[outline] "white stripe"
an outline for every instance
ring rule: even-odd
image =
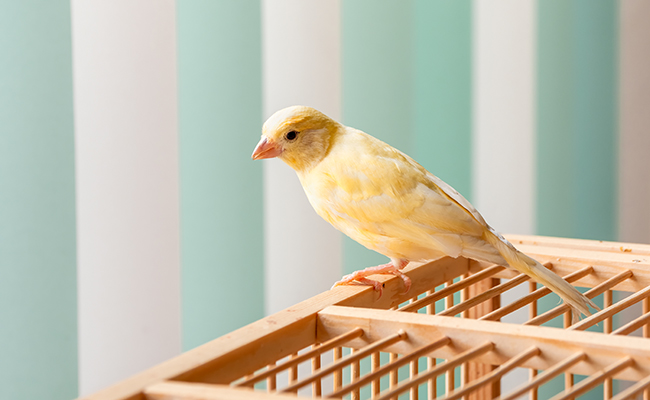
[[[647,131],[650,124],[650,53],[648,42],[650,35],[650,26],[647,19],[650,14],[650,2],[639,0],[620,1],[620,66],[619,70],[620,94],[619,126],[620,132],[619,155],[619,239],[625,241],[650,243],[650,180],[647,175],[650,170],[650,158],[648,154],[650,147],[650,136]]]
[[[535,68],[535,9],[533,0],[505,0],[498,2],[486,0],[475,0],[474,5],[473,38],[474,117],[473,138],[473,183],[475,206],[498,232],[534,234],[535,206],[534,197],[535,193],[534,106]],[[528,377],[525,370],[517,370],[503,378],[504,388],[513,388]],[[509,303],[527,294],[526,284],[502,294],[503,305]],[[525,309],[504,318],[503,322],[522,323],[526,319]]]
[[[298,0],[264,0],[262,4],[264,113],[266,118],[279,109],[292,105],[307,105],[318,109],[333,118],[340,119],[341,114],[340,31],[340,2],[330,0],[306,1]],[[309,204],[294,171],[279,160],[264,161],[265,207],[265,281],[266,313],[273,313],[328,289],[341,276],[341,236],[335,229],[318,217]]]
[[[72,9],[77,198],[79,378],[80,395],[88,394],[180,353],[180,290],[176,59],[175,3],[171,1],[84,1],[72,0]]]
[[[487,0],[477,0],[474,4],[474,78],[473,181],[475,205],[491,225],[499,232],[529,234],[534,232],[535,156],[534,146],[535,68],[535,13],[533,0],[506,0],[494,3]]]

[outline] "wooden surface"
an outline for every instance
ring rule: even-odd
[[[336,362],[345,365],[346,361],[340,346],[351,347],[357,354],[373,356],[374,374],[369,378],[357,377],[375,382],[372,389],[378,398],[395,398],[394,392],[380,392],[377,381],[383,370],[391,376],[391,388],[408,387],[414,400],[417,396],[416,381],[428,382],[433,394],[433,373],[446,370],[448,383],[454,378],[453,370],[442,364],[429,363],[424,371],[412,361],[422,356],[432,356],[463,365],[463,386],[454,392],[448,386],[448,394],[478,400],[499,396],[499,376],[508,368],[521,367],[545,370],[523,386],[523,391],[534,389],[554,371],[589,375],[594,378],[581,386],[576,385],[560,396],[569,397],[593,384],[621,376],[642,382],[650,382],[650,340],[626,335],[640,328],[647,337],[650,307],[650,245],[527,236],[508,235],[513,244],[579,286],[591,288],[591,296],[601,293],[610,294],[609,307],[565,330],[534,325],[545,318],[537,316],[535,301],[549,292],[531,285],[531,295],[502,308],[499,293],[527,280],[511,270],[464,259],[443,258],[429,263],[409,265],[404,272],[414,281],[410,293],[403,293],[402,279],[389,276],[373,276],[385,284],[382,298],[371,287],[345,286],[328,291],[210,342],[85,398],[92,400],[156,399],[160,400],[203,399],[281,399],[287,396],[275,393],[277,377],[274,368],[286,370],[283,359],[304,360],[315,375],[324,376],[331,364],[321,364],[320,355],[294,356],[300,351],[318,349],[318,345],[355,328],[363,329],[363,333],[337,344],[330,352],[334,352]],[[645,315],[634,317],[625,326],[612,326],[612,317],[638,301],[643,302]],[[492,321],[529,304],[533,311],[527,325],[513,325]],[[325,392],[321,380],[297,375],[297,365],[291,365],[292,384]],[[247,376],[269,384],[271,393],[227,385],[242,381]],[[396,355],[389,358],[393,364],[379,364],[378,346],[401,329],[405,330],[398,340],[390,339],[382,350]],[[405,365],[410,362],[412,383],[397,378],[395,365]],[[635,292],[632,296],[611,305],[611,289]],[[581,330],[597,322],[604,323],[612,334],[588,332]],[[431,312],[438,301],[447,303],[440,315],[417,314],[425,309]],[[344,390],[341,371],[335,373],[335,390]],[[454,304],[453,294],[462,292],[462,302]],[[560,315],[566,310],[559,306],[548,313]],[[461,281],[453,283],[454,279],[469,273]],[[286,385],[277,384],[278,391],[286,390]],[[428,297],[415,299],[421,293],[428,293]],[[464,318],[449,318],[458,313]],[[447,288],[433,290],[445,283]],[[635,385],[644,389],[649,383]],[[352,393],[356,397],[361,384]],[[307,378],[308,384],[299,383]]]
[[[327,340],[330,334],[338,334],[357,327],[364,329],[364,340],[353,340],[348,346],[353,347],[362,347],[366,344],[402,329],[408,332],[408,341],[403,341],[388,347],[386,351],[405,354],[442,337],[449,337],[453,343],[435,351],[431,356],[448,359],[485,342],[493,342],[497,350],[477,357],[474,361],[497,365],[502,364],[533,346],[538,346],[543,356],[533,358],[524,362],[522,367],[544,370],[579,352],[587,352],[589,363],[577,363],[568,370],[572,373],[586,375],[594,374],[628,356],[634,359],[636,366],[625,371],[624,375],[626,379],[639,380],[650,374],[650,341],[644,338],[602,334],[593,332],[571,331],[548,327],[516,325],[489,321],[479,321],[460,318],[450,318],[432,315],[363,309],[349,307],[331,306],[319,313],[318,322],[319,340]]]

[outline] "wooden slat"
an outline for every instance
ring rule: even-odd
[[[383,351],[384,349],[392,344],[405,340],[407,336],[406,332],[399,328],[395,334],[387,335],[368,345],[363,347],[356,351],[321,369],[315,372],[311,375],[282,389],[280,392],[288,393],[289,392],[295,392],[302,387],[311,383],[317,379],[320,379],[330,374],[362,359],[377,351]]]
[[[455,400],[467,395],[471,398],[473,394],[478,394],[476,389],[491,383],[496,380],[499,379],[509,371],[519,366],[527,360],[540,354],[538,347],[533,346],[533,347],[514,357],[490,372],[467,384],[452,393],[445,398],[445,400]],[[490,399],[495,397],[493,396],[489,397],[485,396],[484,399]]]
[[[195,383],[181,382],[163,381],[150,386],[144,389],[143,399],[150,400],[294,400],[304,398],[293,395],[285,395],[274,393],[269,393],[258,391],[248,388],[235,388],[223,385]]]
[[[578,286],[593,287],[604,280],[616,275],[625,270],[631,270],[636,278],[622,283],[617,289],[627,291],[634,292],[642,289],[650,284],[650,245],[612,242],[532,236],[514,235],[505,236],[511,239],[517,248],[542,263],[549,262],[553,263],[553,271],[562,276],[591,265],[593,265],[597,272],[579,280]],[[516,274],[513,270],[507,269],[496,274],[495,277],[502,278],[511,278]],[[487,267],[488,263],[471,264],[471,271],[475,272]]]
[[[572,399],[587,392],[599,384],[607,378],[613,376],[631,366],[634,362],[632,358],[628,356],[609,366],[602,370],[597,372],[581,381],[576,385],[552,398],[552,400],[565,400]]]
[[[409,339],[387,347],[386,351],[405,354],[437,338],[449,335],[454,343],[426,356],[450,359],[486,339],[494,340],[497,351],[484,354],[476,359],[481,364],[501,365],[517,351],[523,351],[527,345],[537,344],[544,356],[527,360],[522,366],[546,371],[533,379],[541,378],[559,362],[584,348],[589,357],[588,362],[576,362],[567,369],[568,373],[595,374],[625,356],[634,357],[635,368],[627,368],[624,374],[625,379],[645,379],[650,373],[650,349],[643,339],[578,331],[582,327],[600,319],[611,321],[612,314],[627,303],[577,323],[574,331],[563,331],[553,328],[502,324],[486,321],[468,321],[456,318],[428,316],[429,322],[420,321],[417,314],[392,312],[392,321],[376,321],[374,317],[421,293],[468,272],[480,272],[492,265],[463,259],[444,258],[427,264],[410,264],[405,271],[413,283],[411,291],[404,295],[401,279],[389,276],[372,276],[386,285],[381,299],[370,287],[356,286],[339,287],[256,322],[134,376],[111,387],[85,398],[91,400],[120,400],[143,399],[145,387],[149,396],[157,395],[153,390],[159,385],[186,385],[177,381],[227,384],[266,368],[281,359],[336,335],[340,327],[325,322],[335,306],[318,316],[318,312],[332,305],[364,307],[363,313],[372,316],[372,328],[368,335],[345,344],[358,349],[389,334],[395,323],[400,321],[408,326]],[[638,292],[650,286],[650,245],[543,237],[508,235],[509,239],[521,250],[543,263],[552,263],[554,272],[562,276],[593,266],[593,272],[575,281],[574,285],[609,290],[603,283],[629,269],[631,277],[616,285],[616,290]],[[200,389],[207,392],[200,398],[213,399],[205,396],[227,396],[229,391],[238,398],[266,398],[273,394],[249,391],[241,396],[241,389],[225,388],[212,385],[194,385],[174,387],[191,396]],[[613,333],[626,333],[633,328],[644,327],[644,336],[650,335],[647,317],[643,316]],[[496,278],[512,278],[517,272],[497,266],[482,274]],[[461,281],[437,296],[449,296],[458,289],[468,287]],[[485,302],[473,308],[462,308],[465,317],[489,303]],[[644,312],[650,311],[650,300],[643,299]],[[415,322],[401,321],[409,316],[419,319]],[[463,376],[470,376],[470,368],[464,370]],[[412,371],[416,377],[427,371]],[[418,301],[414,301],[411,307],[415,310]],[[350,323],[347,316],[343,325]],[[504,314],[492,314],[498,318]]]
[[[611,277],[595,286],[585,293],[583,294],[587,297],[591,299],[608,290],[615,286],[622,285],[620,284],[633,276],[632,272],[628,270],[624,270],[618,274]],[[562,304],[532,319],[525,322],[524,325],[540,325],[570,310],[569,305],[565,304]]]
[[[401,308],[400,311],[409,312],[416,312],[420,309],[446,297],[454,293],[470,286],[494,275],[498,272],[505,269],[505,267],[496,265],[493,265],[472,275],[468,278],[457,282],[448,284],[445,288],[430,294]]]
[[[639,291],[609,307],[598,312],[590,316],[570,327],[571,330],[584,330],[598,323],[632,305],[650,296],[650,287],[648,287],[643,290]]]
[[[494,296],[491,300],[482,302],[482,303],[468,310],[467,317],[473,319],[478,319],[500,308],[500,296]],[[475,381],[491,373],[496,367],[491,365],[480,363],[470,363],[466,363],[467,377],[468,382]],[[484,400],[496,398],[500,393],[500,385],[491,383],[471,392],[468,397],[468,400]],[[497,286],[500,284],[500,279],[488,278],[473,285],[468,288],[468,298],[472,298]]]
[[[467,300],[445,310],[437,314],[439,315],[448,316],[454,316],[483,302],[489,300],[502,293],[513,288],[531,278],[524,274],[519,274],[518,276],[485,291]]]
[[[516,246],[527,245],[561,248],[580,250],[586,250],[596,252],[626,253],[640,255],[650,255],[650,244],[643,244],[620,242],[611,242],[594,240],[565,238],[546,236],[524,235],[508,234],[504,237]]]
[[[291,359],[286,362],[276,365],[266,370],[237,383],[235,386],[246,386],[253,387],[254,384],[268,377],[276,374],[286,369],[297,366],[298,364],[335,347],[338,347],[351,340],[359,337],[363,335],[363,330],[359,328],[356,328],[352,330],[334,338],[309,351],[291,358]]]
[[[473,361],[496,365],[500,365],[532,346],[538,346],[544,357],[536,357],[525,362],[522,367],[544,370],[582,350],[589,355],[589,363],[580,363],[572,366],[568,371],[577,374],[588,375],[596,373],[626,356],[634,357],[636,368],[626,371],[625,379],[641,379],[650,373],[650,341],[643,338],[618,336],[586,331],[568,331],[547,327],[506,324],[490,321],[480,321],[421,314],[394,312],[382,310],[364,310],[348,307],[331,306],[319,313],[318,330],[322,327],[324,332],[335,335],[338,330],[344,331],[353,326],[363,327],[366,336],[372,340],[378,338],[395,329],[404,329],[409,332],[409,340],[396,343],[385,350],[403,354],[443,336],[449,337],[452,341],[452,345],[441,348],[429,356],[449,359],[470,348],[486,341],[493,342],[498,350],[482,356]],[[350,346],[363,345],[361,340],[350,342]]]
[[[378,378],[387,374],[392,371],[395,371],[413,360],[418,358],[440,347],[448,345],[450,343],[450,339],[446,337],[443,337],[425,346],[418,349],[379,368],[369,374],[365,375],[357,381],[353,382],[338,390],[334,391],[327,396],[329,398],[336,398],[341,397],[350,392],[358,389],[372,382]]]
[[[496,309],[480,318],[478,319],[495,321],[529,304],[534,305],[534,312],[530,319],[531,319],[537,316],[537,307],[536,300],[552,292],[546,287],[541,287],[541,288],[533,290],[527,295],[511,303]],[[589,266],[566,276],[564,278],[568,282],[572,282],[581,278],[592,272],[594,267]],[[529,284],[535,284],[535,282],[529,282]]]
[[[532,390],[537,393],[536,389],[543,384],[549,381],[575,364],[588,358],[584,352],[578,352],[574,354],[547,369],[541,374],[537,375],[527,382],[501,397],[500,400],[513,400],[523,395],[528,391]]]
[[[371,287],[357,286],[340,286],[272,315],[262,319],[189,351],[96,393],[83,397],[88,400],[142,400],[142,390],[151,384],[166,380],[199,381],[217,383],[228,383],[261,369],[267,365],[314,343],[315,335],[316,314],[325,307],[336,304],[363,307],[388,308],[398,305],[416,293],[421,293],[468,271],[468,259],[445,257],[425,264],[412,263],[403,272],[412,279],[413,284],[409,295],[403,294],[403,283],[400,278],[383,275],[375,278],[384,283],[383,297],[377,299],[378,295]]]
[[[434,369],[426,371],[411,379],[400,382],[397,386],[382,393],[378,400],[388,400],[414,387],[416,387],[425,382],[432,377],[440,375],[442,373],[452,370],[462,364],[490,351],[494,348],[494,344],[490,342],[486,342],[460,353],[441,364],[438,364]]]

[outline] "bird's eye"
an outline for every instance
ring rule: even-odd
[[[292,141],[296,139],[298,134],[298,132],[296,131],[289,131],[285,136],[287,140]]]

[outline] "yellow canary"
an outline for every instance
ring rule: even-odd
[[[554,291],[570,306],[586,315],[590,315],[589,306],[596,308],[595,304],[563,279],[517,249],[486,223],[480,213],[460,194],[449,185],[429,172],[407,155],[385,143],[361,131],[341,124],[313,108],[301,106],[293,106],[278,111],[265,122],[261,139],[252,155],[253,160],[277,157],[295,170],[310,202],[317,213],[339,230],[364,246],[390,258],[390,263],[365,269],[346,276],[334,285],[356,283],[372,285],[379,291],[382,286],[366,277],[373,274],[393,274],[403,278],[407,291],[410,286],[410,279],[400,271],[411,261],[425,261],[444,256],[465,257],[510,267],[525,274]]]

